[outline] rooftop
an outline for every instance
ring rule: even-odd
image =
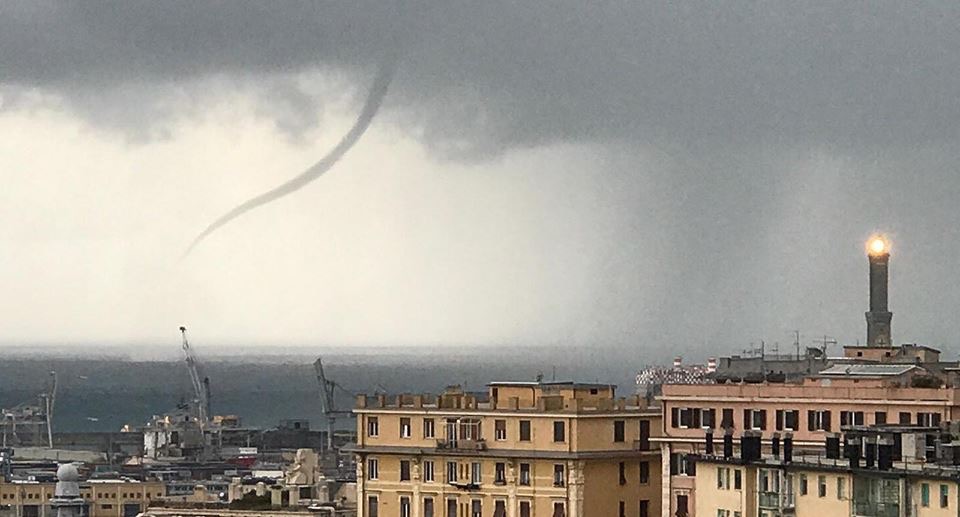
[[[817,375],[822,376],[899,376],[914,370],[919,370],[918,366],[905,364],[837,364],[819,372]]]

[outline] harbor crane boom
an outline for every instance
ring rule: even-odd
[[[205,429],[208,422],[209,414],[209,379],[200,377],[197,366],[197,360],[189,344],[186,333],[186,328],[182,325],[180,329],[182,336],[182,349],[184,353],[185,360],[195,394],[197,406],[198,419],[201,430]]]
[[[335,382],[326,378],[323,368],[322,358],[318,357],[314,363],[314,367],[320,392],[321,409],[327,425],[327,446],[328,450],[332,450],[333,446],[333,435],[335,427],[335,423],[337,415],[351,415],[350,411],[336,410],[335,393],[336,388],[345,389]]]

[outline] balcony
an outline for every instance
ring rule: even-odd
[[[865,501],[855,501],[853,513],[854,517],[900,517],[900,505],[897,503],[881,503]]]
[[[437,439],[437,448],[439,449],[463,451],[483,451],[487,450],[487,444],[485,439],[469,440],[459,440]]]
[[[792,492],[785,493],[773,492],[760,492],[759,495],[758,505],[762,508],[779,509],[790,509],[795,508],[795,498]]]

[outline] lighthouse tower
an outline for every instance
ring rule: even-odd
[[[888,270],[890,255],[890,244],[883,236],[874,236],[867,242],[867,253],[869,264],[869,311],[865,313],[867,325],[867,346],[877,347],[892,346],[891,328],[892,313],[888,309]]]

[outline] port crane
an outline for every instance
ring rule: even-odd
[[[333,435],[335,427],[335,422],[338,415],[352,415],[352,411],[338,410],[336,406],[335,395],[335,390],[339,389],[350,392],[336,382],[326,378],[323,368],[322,357],[318,357],[314,363],[314,367],[320,392],[321,409],[327,424],[327,446],[328,450],[333,450]]]
[[[188,341],[185,326],[179,327],[182,337],[182,349],[190,378],[195,393],[199,425],[202,431],[207,427],[210,410],[210,386],[208,377],[201,378],[198,369],[198,362]]]

